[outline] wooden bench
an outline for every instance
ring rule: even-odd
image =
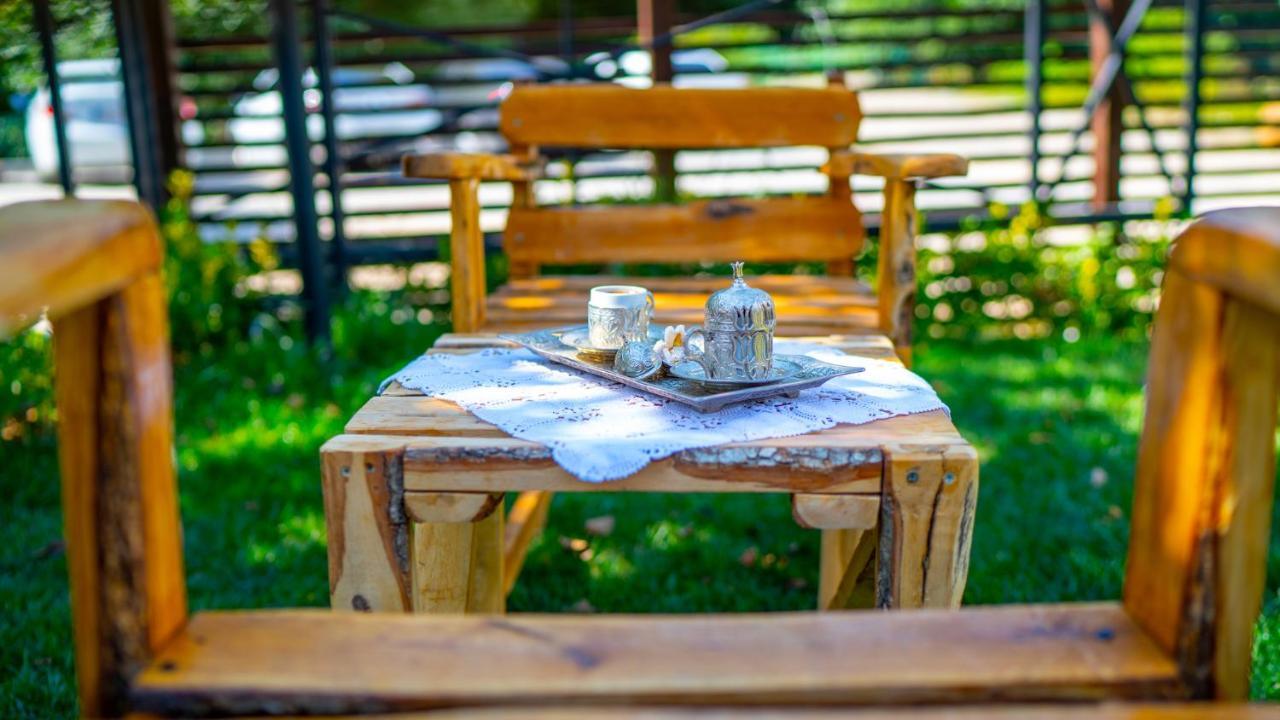
[[[404,176],[448,180],[451,192],[453,329],[459,332],[541,327],[583,322],[587,288],[600,284],[627,283],[649,285],[657,295],[657,322],[699,324],[705,297],[725,282],[717,278],[662,279],[541,274],[547,265],[755,261],[824,263],[828,273],[818,276],[764,276],[751,281],[774,295],[781,335],[819,335],[873,332],[889,335],[903,360],[909,363],[915,287],[915,186],[922,179],[965,174],[968,163],[955,155],[877,156],[853,151],[861,116],[855,94],[841,84],[818,88],[682,89],[659,85],[643,91],[610,84],[518,85],[500,107],[500,131],[511,147],[506,155],[435,154],[406,156],[403,164]],[[659,150],[766,148],[813,145],[827,150],[828,191],[822,195],[757,199],[725,198],[656,205],[541,206],[535,201],[534,182],[544,176],[544,148]],[[481,181],[510,181],[514,192],[502,242],[510,263],[510,282],[487,294],[478,191]],[[884,206],[880,231],[879,286],[875,292],[853,277],[854,261],[863,248],[865,228],[851,197],[850,178],[857,173],[885,178]]]
[[[1188,228],[1173,249],[1156,324],[1123,602],[973,608],[952,612],[774,614],[726,616],[428,616],[293,610],[203,612],[188,618],[173,463],[170,375],[159,239],[147,212],[130,202],[50,202],[0,208],[0,328],[11,333],[46,309],[54,323],[62,482],[81,712],[89,717],[113,717],[140,710],[168,715],[368,712],[460,708],[513,717],[531,705],[660,706],[654,717],[688,715],[688,708],[805,705],[1131,699],[1246,698],[1253,627],[1261,600],[1273,497],[1277,385],[1280,375],[1280,208],[1215,212]],[[1213,709],[1212,717],[1260,717],[1268,710]],[[1153,710],[1150,717],[1188,717],[1192,709]],[[1104,717],[1149,717],[1121,709]]]
[[[856,94],[839,83],[820,88],[682,89],[659,85],[643,91],[610,84],[518,85],[500,107],[500,130],[511,147],[505,155],[441,154],[405,156],[404,176],[448,180],[451,196],[452,327],[459,333],[523,330],[584,322],[588,289],[601,284],[641,284],[655,292],[657,323],[700,325],[706,296],[725,285],[723,277],[638,277],[543,274],[545,266],[574,264],[815,261],[826,266],[825,275],[766,275],[752,278],[752,284],[771,293],[776,304],[778,333],[791,336],[887,335],[900,359],[910,365],[915,291],[915,187],[923,179],[965,174],[968,162],[956,155],[878,156],[853,150],[861,117]],[[535,201],[535,182],[545,176],[545,148],[604,150],[772,148],[813,145],[828,151],[826,194],[760,199],[727,198],[655,205],[544,206]],[[509,281],[488,294],[478,194],[481,181],[510,181],[514,196],[502,239],[510,270]],[[864,247],[865,227],[852,198],[850,178],[859,173],[885,179],[876,290],[854,278],[854,261]],[[552,499],[549,492],[525,492],[506,521],[509,538],[536,536]],[[823,568],[845,565],[836,555],[859,544],[857,531],[823,531]]]

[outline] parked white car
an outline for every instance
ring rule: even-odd
[[[414,82],[413,72],[400,63],[391,63],[379,69],[337,68],[333,72],[336,137],[344,141],[389,138],[427,133],[439,127],[445,118],[434,106],[434,91],[427,85]],[[241,97],[233,105],[234,118],[228,121],[228,133],[237,144],[247,145],[281,143],[285,137],[281,96],[277,88],[278,72],[271,68],[260,72],[252,83],[256,90]],[[316,72],[309,67],[303,75],[304,102],[309,113],[306,119],[308,137],[314,142],[323,139],[323,117],[319,113],[322,97]]]
[[[58,63],[67,139],[73,167],[125,169],[131,164],[124,100],[124,91],[118,59],[62,61]],[[34,168],[42,179],[51,180],[58,177],[58,153],[50,91],[47,85],[40,85],[26,107],[25,140]],[[204,130],[194,121],[195,105],[190,99],[183,99],[180,113],[183,118],[182,130],[184,142],[197,145],[202,139]]]

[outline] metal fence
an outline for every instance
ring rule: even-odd
[[[1039,197],[1057,217],[1085,222],[1151,216],[1170,199],[1194,210],[1259,198],[1280,199],[1280,7],[1272,2],[1209,0],[1011,1],[758,0],[709,19],[677,13],[654,27],[654,0],[641,0],[640,16],[574,17],[567,1],[559,19],[521,24],[426,29],[330,7],[327,0],[268,0],[273,32],[257,36],[177,36],[172,42],[174,90],[194,112],[183,164],[196,174],[192,207],[209,240],[242,240],[263,235],[279,243],[286,260],[301,266],[311,292],[352,264],[433,258],[448,229],[447,191],[442,185],[401,178],[397,158],[407,150],[501,150],[495,108],[509,83],[588,79],[644,83],[670,52],[674,83],[724,85],[823,84],[834,74],[859,91],[866,118],[859,137],[863,149],[886,152],[959,152],[973,159],[970,176],[933,182],[918,195],[930,229],[947,229],[989,214],[993,203],[1011,207]],[[677,189],[688,196],[814,192],[822,190],[821,148],[679,153],[674,159]],[[566,156],[537,191],[544,201],[585,203],[650,196],[654,161],[647,152]],[[482,224],[489,233],[501,229],[510,188],[495,183],[482,189]],[[879,200],[875,180],[857,180],[854,195],[874,228]],[[127,6],[163,0],[115,0]]]

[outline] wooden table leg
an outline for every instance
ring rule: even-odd
[[[411,607],[409,595],[409,529],[403,503],[403,447],[385,439],[344,436],[327,443],[322,449],[322,480],[327,528],[331,608],[338,610],[407,612]]]
[[[500,613],[505,611],[502,559],[504,514],[502,493],[442,492],[410,491],[404,494],[404,506],[411,525],[410,556],[410,593],[412,610],[423,613]]]
[[[976,454],[970,447],[900,446],[886,449],[877,574],[877,605],[886,608],[954,608],[959,606],[967,577],[969,552],[978,487],[978,466]]]
[[[413,611],[423,613],[501,613],[505,611],[505,595],[502,577],[504,513],[497,511],[475,522],[443,522],[413,523],[411,551],[411,594]]]
[[[878,537],[877,526],[879,521],[881,498],[875,495],[797,494],[792,497],[794,517],[801,526],[822,529],[818,610],[872,607],[874,601],[874,558]]]
[[[818,596],[818,610],[861,609],[873,607],[875,602],[874,559],[878,538],[878,529],[866,530],[823,530],[821,538],[820,573]]]

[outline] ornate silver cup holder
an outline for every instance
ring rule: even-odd
[[[672,372],[646,378],[631,378],[613,369],[612,355],[606,360],[596,354],[584,354],[579,347],[564,341],[586,336],[586,325],[575,326],[520,333],[502,334],[498,337],[523,347],[548,360],[690,406],[704,412],[716,411],[730,404],[779,395],[797,396],[801,390],[819,386],[835,377],[861,372],[865,368],[837,365],[807,356],[793,355],[775,356],[774,361],[781,374],[779,378],[746,384],[729,381],[709,381],[677,376]],[[661,328],[651,328],[650,335],[661,338]]]

